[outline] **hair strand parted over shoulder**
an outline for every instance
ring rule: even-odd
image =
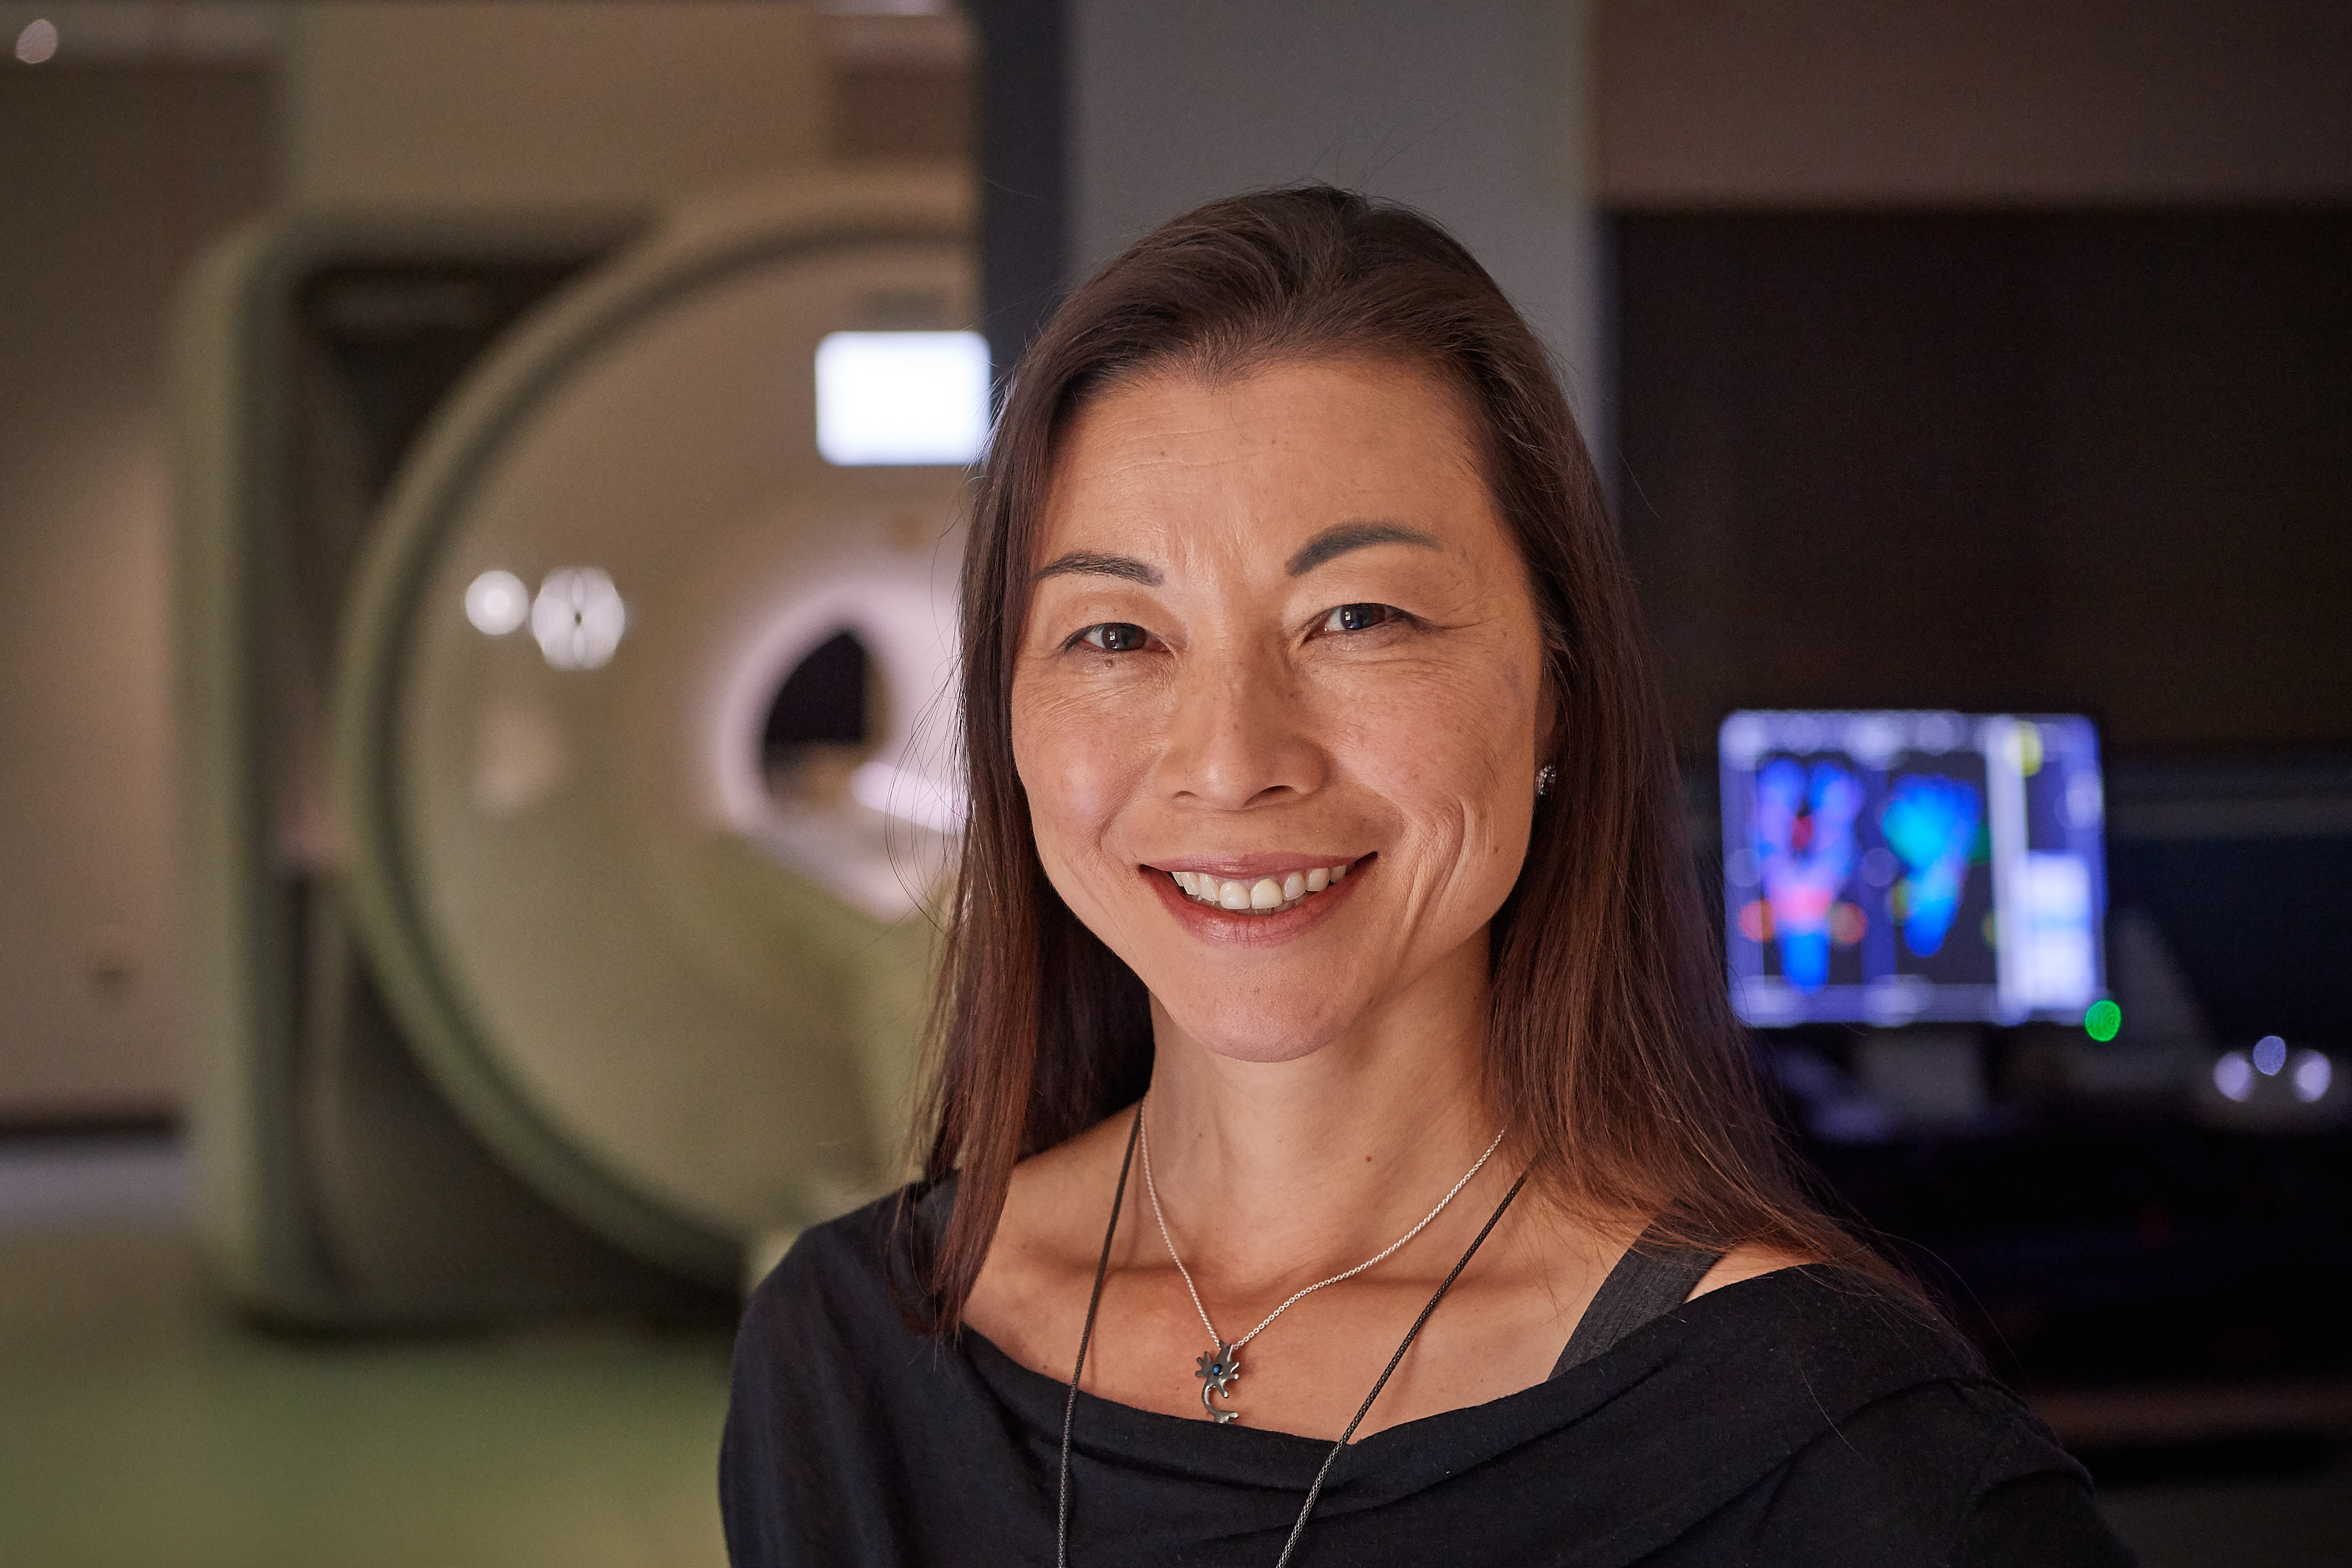
[[[1494,921],[1486,1089],[1514,1150],[1553,1199],[1589,1216],[1640,1224],[1656,1214],[1685,1239],[1717,1246],[1746,1241],[1887,1270],[1803,1197],[1735,1021],[1684,840],[1676,775],[1622,557],[1593,469],[1544,348],[1481,266],[1440,226],[1418,214],[1325,185],[1220,200],[1161,226],[1110,263],[1066,300],[1020,361],[978,490],[961,581],[961,703],[971,802],[934,1012],[922,1188],[956,1176],[959,1195],[944,1235],[920,1249],[915,1320],[932,1332],[953,1331],[993,1236],[1014,1165],[1131,1104],[1148,1085],[1153,1051],[1147,998],[1135,975],[1071,914],[1045,877],[1012,750],[1011,693],[1056,443],[1072,411],[1113,386],[1162,372],[1223,380],[1272,362],[1348,357],[1391,361],[1434,376],[1459,392],[1482,444],[1486,480],[1528,573],[1544,631],[1558,778],[1536,820],[1519,881]]]

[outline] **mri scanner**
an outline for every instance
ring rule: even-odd
[[[985,436],[987,361],[976,340],[971,193],[958,177],[821,174],[653,214],[284,214],[209,256],[184,298],[177,349],[183,473],[180,599],[193,1055],[191,1127],[203,1229],[218,1276],[250,1312],[294,1322],[356,1326],[479,1321],[542,1310],[693,1308],[739,1283],[750,1251],[887,1189],[899,1178],[935,907],[961,814],[949,689],[966,465]]]

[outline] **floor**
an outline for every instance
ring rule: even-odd
[[[714,1503],[716,1449],[725,1406],[728,1344],[724,1333],[647,1333],[606,1328],[432,1341],[307,1341],[257,1333],[229,1319],[207,1291],[184,1216],[184,1174],[168,1146],[108,1151],[41,1143],[0,1152],[0,1564],[73,1568],[718,1568],[726,1562]]]
[[[320,1341],[259,1334],[230,1319],[207,1291],[186,1221],[184,1168],[163,1140],[73,1144],[0,1145],[0,1563],[64,1568],[719,1568],[726,1561],[715,1515],[714,1459],[727,1392],[724,1334],[594,1329],[434,1340]],[[2151,1568],[2337,1568],[2352,1563],[2352,1451],[2305,1447],[2269,1469],[2239,1459],[2169,1475],[2160,1464],[2102,1492],[2111,1518]]]

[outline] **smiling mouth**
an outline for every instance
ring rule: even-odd
[[[1167,873],[1187,897],[1199,904],[1242,915],[1274,915],[1292,910],[1345,878],[1360,860],[1255,879],[1222,879],[1210,873],[1179,871]]]

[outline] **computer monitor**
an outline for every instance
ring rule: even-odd
[[[2095,728],[2083,716],[1896,711],[1738,711],[1719,731],[1727,944],[1732,1002],[1748,1024],[2079,1021],[2105,997],[2103,793]]]

